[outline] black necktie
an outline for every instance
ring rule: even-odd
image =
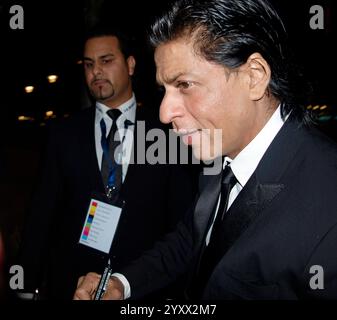
[[[209,244],[207,249],[211,249],[216,243],[221,233],[221,226],[223,222],[227,209],[228,205],[229,197],[231,190],[237,182],[236,178],[230,167],[231,166],[226,165],[225,169],[224,169],[222,177],[221,194],[220,202],[216,217],[214,222],[212,231]]]
[[[121,111],[118,109],[111,109],[106,113],[112,120],[112,125],[108,136],[106,139],[106,128],[105,124],[104,119],[101,120],[101,124],[102,136],[101,142],[103,150],[103,155],[102,160],[101,171],[103,182],[107,192],[112,189],[115,193],[119,191],[122,183],[122,170],[121,159],[115,159],[115,156],[119,153],[115,150],[122,145],[121,144],[120,137],[118,137],[117,119],[121,115]]]
[[[238,182],[229,165],[227,165],[223,171],[222,178],[221,192],[220,203],[216,215],[211,234],[210,240],[208,246],[204,249],[197,272],[194,285],[196,290],[195,294],[200,297],[205,286],[211,274],[215,267],[222,257],[224,253],[222,249],[226,245],[222,243],[223,239],[222,234],[222,226],[226,218],[226,213],[228,205],[229,197],[232,188]]]

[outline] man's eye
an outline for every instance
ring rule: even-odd
[[[103,65],[104,64],[107,64],[111,62],[113,60],[109,59],[106,59],[102,60]]]
[[[93,64],[91,63],[84,63],[84,67],[87,69],[92,68]]]
[[[191,87],[192,85],[192,83],[188,81],[181,81],[183,82],[179,82],[177,85],[178,88],[183,89],[187,89]]]

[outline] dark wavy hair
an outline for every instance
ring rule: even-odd
[[[178,0],[172,8],[157,19],[150,29],[150,43],[155,48],[161,44],[180,38],[187,37],[193,40],[196,52],[209,61],[225,66],[231,70],[245,64],[250,55],[256,52],[260,53],[271,67],[271,79],[269,85],[269,92],[281,102],[281,111],[283,119],[291,111],[299,118],[308,124],[312,119],[306,108],[310,87],[297,66],[292,61],[293,56],[289,49],[287,33],[279,15],[267,0]]]
[[[94,26],[86,32],[83,43],[85,44],[87,40],[94,38],[106,36],[112,36],[118,39],[120,49],[126,60],[130,56],[134,56],[134,40],[132,36],[127,33],[116,26],[105,23],[99,23]]]

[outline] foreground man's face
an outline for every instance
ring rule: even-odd
[[[248,87],[246,79],[240,71],[230,73],[225,67],[209,62],[194,52],[193,43],[180,39],[160,45],[155,52],[155,59],[157,70],[157,82],[165,87],[165,94],[160,107],[160,118],[163,123],[172,123],[174,128],[182,137],[184,143],[191,145],[196,158],[203,160],[209,160],[221,155],[227,155],[233,158],[241,151],[246,144],[246,133],[254,121],[254,110],[250,110],[249,106]]]

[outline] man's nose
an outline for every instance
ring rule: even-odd
[[[160,119],[162,123],[167,124],[173,122],[175,118],[182,116],[182,108],[183,110],[181,103],[178,98],[166,92],[161,103],[160,108]]]
[[[93,75],[98,76],[96,75],[101,75],[103,71],[100,65],[99,64],[95,64],[92,69],[92,71]]]

